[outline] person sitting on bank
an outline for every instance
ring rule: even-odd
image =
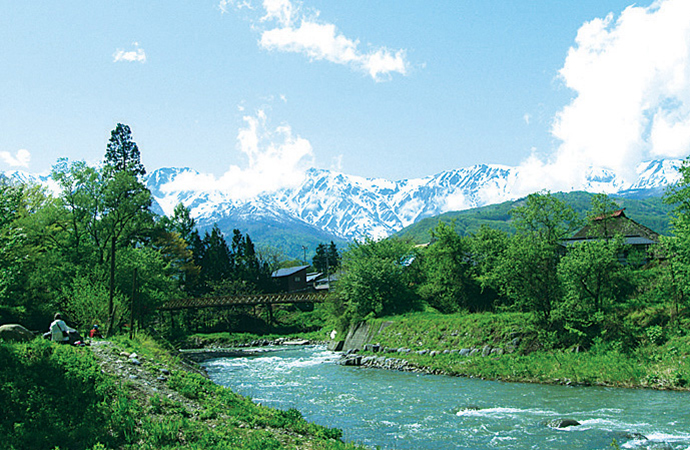
[[[54,317],[54,321],[50,325],[51,340],[54,342],[69,343],[69,328],[63,320],[60,313],[56,313]]]
[[[93,326],[89,333],[90,338],[102,338],[101,332],[100,331],[98,325],[93,325]]]

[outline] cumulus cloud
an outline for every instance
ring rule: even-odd
[[[361,50],[359,40],[348,38],[339,31],[334,24],[319,20],[319,11],[305,12],[301,2],[287,0],[263,0],[262,9],[266,12],[255,24],[261,30],[260,46],[268,50],[303,54],[312,60],[323,60],[342,65],[367,74],[376,81],[388,80],[395,73],[406,75],[410,67],[405,50],[391,50],[385,47],[379,47],[366,51]],[[234,4],[237,8],[246,7],[246,2],[223,0],[221,4],[221,10],[226,11],[229,4]]]
[[[306,169],[313,164],[313,149],[308,140],[294,135],[290,125],[283,124],[272,129],[268,125],[268,121],[264,111],[258,111],[257,115],[244,117],[245,126],[238,131],[237,142],[237,149],[247,157],[247,166],[243,168],[233,165],[222,175],[217,178],[210,174],[196,174],[186,173],[179,176],[172,182],[164,186],[163,190],[167,192],[181,191],[218,191],[234,200],[247,200],[260,194],[298,185],[303,181]]]
[[[533,155],[521,165],[525,173],[538,174],[552,180],[551,189],[571,189],[580,187],[587,169],[592,166],[614,170],[630,180],[634,179],[636,166],[646,159],[686,157],[690,152],[690,19],[690,3],[686,0],[660,0],[647,7],[629,6],[615,19],[613,14],[592,20],[582,25],[559,73],[564,84],[575,92],[574,99],[555,116],[551,132],[561,143],[551,158],[541,159]],[[531,182],[523,176],[522,182],[527,186]]]
[[[31,157],[30,152],[25,149],[19,149],[14,157],[8,152],[4,151],[0,152],[0,158],[8,165],[12,167],[23,167],[28,168]]]
[[[113,56],[113,62],[136,62],[145,63],[147,58],[144,50],[140,48],[138,42],[133,42],[134,50],[125,51],[124,49],[117,49]]]

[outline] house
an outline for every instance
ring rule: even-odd
[[[304,291],[310,288],[308,281],[307,269],[311,266],[305,265],[282,269],[280,269],[272,273],[272,278],[281,292],[286,292],[288,293]]]
[[[588,224],[576,233],[573,237],[563,240],[562,243],[566,248],[580,242],[602,239],[608,239],[618,236],[622,237],[624,243],[634,249],[643,251],[648,255],[651,247],[659,243],[659,234],[645,226],[640,224],[629,218],[625,214],[624,209],[620,209],[610,214],[593,218]]]
[[[331,274],[326,277],[323,273],[322,276],[316,279],[314,283],[314,289],[317,291],[327,291],[331,289],[336,283],[338,279],[338,274]]]

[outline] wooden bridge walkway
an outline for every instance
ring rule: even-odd
[[[306,292],[304,293],[276,294],[242,295],[232,296],[222,296],[178,299],[172,300],[158,308],[161,311],[173,311],[187,309],[197,309],[215,307],[248,306],[283,304],[308,303],[323,303],[327,295],[327,292]]]

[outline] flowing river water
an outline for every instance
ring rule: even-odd
[[[343,429],[344,440],[386,449],[610,449],[614,438],[622,448],[647,449],[690,449],[690,393],[589,387],[574,387],[498,382],[456,377],[427,375],[370,368],[341,366],[334,363],[339,355],[317,346],[272,349],[248,356],[208,360],[203,364],[212,380],[250,397],[256,402],[281,409],[296,408],[309,420],[322,425]],[[548,421],[566,418],[577,420],[581,425],[562,429],[548,427]]]

